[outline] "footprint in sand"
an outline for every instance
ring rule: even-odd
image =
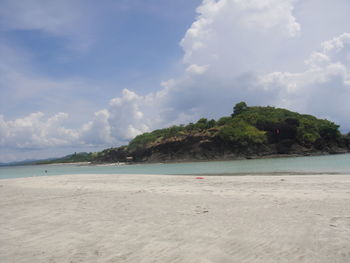
[[[209,211],[209,210],[205,208],[203,208],[200,206],[196,206],[195,212],[198,214],[202,214],[210,212]]]

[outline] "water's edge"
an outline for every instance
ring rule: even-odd
[[[192,162],[176,163],[160,163],[144,164],[122,165],[111,164],[107,165],[85,165],[67,164],[45,165],[16,166],[0,167],[0,179],[19,178],[35,176],[43,176],[73,174],[153,174],[176,175],[224,175],[228,176],[249,175],[270,175],[327,174],[350,174],[350,154],[341,154],[337,155],[292,157],[271,158],[225,161]]]

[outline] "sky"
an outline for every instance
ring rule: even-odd
[[[213,118],[230,115],[236,102],[244,101],[249,105],[281,107],[331,120],[340,125],[343,133],[350,132],[350,19],[350,1],[346,0],[120,0],[62,0],[58,1],[36,0],[17,1],[11,0],[0,0],[0,162],[4,162],[62,156],[73,152],[94,151],[126,144],[136,135],[158,128],[195,121],[202,117]]]

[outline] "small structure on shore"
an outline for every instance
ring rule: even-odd
[[[133,157],[132,156],[128,156],[127,158],[126,156],[126,161],[128,162],[132,162],[133,161]]]

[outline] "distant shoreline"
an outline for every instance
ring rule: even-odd
[[[229,158],[207,159],[208,160],[202,159],[196,159],[164,160],[160,160],[135,162],[137,161],[129,162],[100,162],[96,163],[92,162],[66,162],[46,164],[34,163],[36,164],[8,164],[10,165],[4,164],[0,165],[0,167],[28,166],[42,166],[47,165],[51,166],[66,165],[92,166],[111,166],[124,165],[147,164],[155,164],[159,163],[166,164],[187,163],[206,162],[214,162],[244,160],[248,160],[271,159],[286,158],[303,157],[307,157],[328,156],[337,155],[350,154],[350,152],[337,152],[333,153],[321,152],[316,153],[300,154],[279,154],[248,156],[242,156],[234,158]]]

